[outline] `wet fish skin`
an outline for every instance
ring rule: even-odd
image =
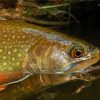
[[[92,46],[88,46],[90,45],[87,43],[71,37],[55,32],[51,30],[47,30],[47,29],[26,23],[19,21],[1,21],[0,24],[0,67],[0,73],[2,77],[4,76],[5,72],[14,74],[16,72],[18,76],[17,77],[27,76],[25,75],[28,74],[32,74],[41,72],[42,73],[59,73],[68,66],[72,63],[78,62],[80,61],[87,62],[86,58],[87,59],[94,58],[95,56],[96,61],[92,60],[91,64],[92,63],[94,63],[99,60],[98,53],[99,55],[99,50],[96,48],[95,48],[91,51]],[[70,49],[74,47],[75,46],[79,47],[85,50],[85,56],[78,58],[71,58],[70,53]],[[16,78],[14,77],[8,77],[7,76],[8,80],[6,78],[4,83],[6,83],[12,81]],[[73,68],[77,71],[79,67],[75,67]],[[1,82],[5,80],[1,80],[0,83],[3,83]],[[81,69],[82,67],[84,64],[81,67],[80,65]],[[20,72],[20,76],[19,74]]]
[[[98,48],[94,47],[90,44],[79,39],[74,38],[52,30],[41,27],[24,22],[20,21],[11,21],[7,20],[5,21],[0,21],[0,84],[2,85],[6,85],[18,82],[24,78],[28,75],[35,77],[35,75],[39,75],[38,79],[41,84],[42,82],[42,85],[55,84],[60,84],[66,82],[67,74],[80,71],[82,69],[84,69],[97,62],[100,58],[100,52]],[[78,47],[83,49],[84,51],[84,56],[77,58],[72,58],[70,54],[71,51],[73,47]],[[30,92],[29,91],[25,92],[26,91],[18,90],[24,93]],[[52,74],[53,75],[48,75],[48,74]],[[35,87],[32,88],[36,89]],[[75,66],[72,65],[75,64]],[[73,68],[70,67],[73,66]]]

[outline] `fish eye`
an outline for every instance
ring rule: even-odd
[[[71,53],[71,57],[76,58],[82,57],[84,53],[84,50],[83,49],[78,47],[74,47],[73,49],[72,47]]]

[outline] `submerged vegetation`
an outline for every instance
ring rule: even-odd
[[[73,3],[69,0],[67,0],[63,1],[63,0],[59,2],[56,1],[58,0],[55,0],[55,3],[54,4],[48,3],[42,4],[44,5],[38,4],[40,5],[33,4],[29,5],[31,4],[29,3],[30,4],[26,3],[25,11],[24,9],[25,12],[24,13],[27,17],[31,17],[28,19],[32,21],[31,22],[41,25],[52,26],[64,26],[69,25],[69,24],[71,21],[71,19],[75,20],[78,24],[79,23],[78,19],[73,15],[71,13],[71,3]]]
[[[36,24],[48,26],[64,26],[68,25],[67,26],[72,22],[74,21],[79,24],[80,23],[76,17],[72,14],[71,13],[71,5],[74,3],[76,3],[72,0],[46,0],[48,1],[41,0],[37,0],[37,3],[36,0],[17,0],[19,1],[15,0],[12,0],[13,4],[11,9],[11,5],[10,5],[9,4],[7,9],[5,5],[5,4],[9,2],[9,0],[5,1],[7,2],[0,1],[2,2],[1,5],[0,15],[7,18],[8,16],[8,18],[19,19],[23,19]],[[9,9],[9,5],[10,7]]]

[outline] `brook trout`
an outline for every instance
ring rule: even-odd
[[[66,80],[67,75],[68,75],[72,73],[82,73],[82,71],[91,65],[99,61],[100,57],[100,52],[98,48],[86,42],[76,38],[66,35],[62,33],[58,32],[48,29],[22,21],[21,21],[4,20],[0,21],[0,91],[4,90],[8,85],[17,83],[23,81],[27,78],[31,76],[39,75],[39,79],[42,83],[47,85],[50,82],[54,84],[64,83]],[[61,77],[55,78],[55,74]],[[47,75],[49,77],[48,78],[44,78],[46,77],[43,75]],[[52,79],[48,75],[50,75],[49,74],[53,76]]]

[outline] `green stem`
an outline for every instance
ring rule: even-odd
[[[65,4],[56,5],[46,6],[39,7],[39,9],[47,9],[60,7],[67,6],[69,5],[69,3],[65,3]]]
[[[33,18],[27,18],[28,21],[41,25],[52,26],[66,26],[67,24],[67,22],[63,21],[48,21],[40,20]]]

